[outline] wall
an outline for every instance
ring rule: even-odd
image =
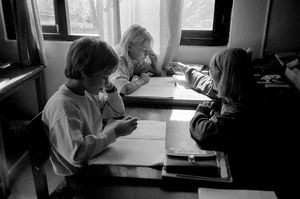
[[[253,57],[259,57],[261,51],[265,29],[265,22],[267,14],[269,0],[262,1],[260,0],[234,0],[234,4],[233,8],[229,42],[228,46],[245,48],[249,47],[254,50]],[[48,61],[48,66],[45,71],[46,96],[50,97],[53,93],[65,80],[63,73],[65,66],[65,61],[70,42],[45,41],[46,55]],[[188,63],[195,63],[208,64],[212,55],[221,49],[222,49],[226,46],[211,47],[205,46],[199,47],[181,46],[176,54],[175,61],[180,61]],[[3,40],[3,30],[0,36],[0,46],[8,46],[0,49],[0,56],[6,56],[15,57],[14,55],[15,45]]]
[[[267,50],[273,52],[273,53],[287,51],[296,50],[300,51],[300,9],[300,0],[272,0],[271,8],[270,17],[267,34],[266,47]]]

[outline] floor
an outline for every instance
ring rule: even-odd
[[[31,168],[28,158],[28,156],[26,156],[22,162],[24,165],[23,169],[10,181],[11,185],[11,192],[8,198],[9,199],[36,199],[35,189],[32,175]],[[46,169],[47,175],[48,184],[49,192],[52,192],[55,188],[63,179],[63,178],[54,174],[52,167],[50,162],[48,161],[46,165]]]

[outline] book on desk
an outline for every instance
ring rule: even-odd
[[[164,178],[173,178],[204,181],[221,182],[232,182],[232,178],[228,161],[227,156],[224,152],[214,151],[202,150],[197,143],[193,140],[188,131],[188,122],[186,126],[183,123],[178,131],[166,131],[166,141],[165,145],[166,147],[165,158],[163,163],[162,176]]]
[[[146,84],[141,87],[131,94],[123,96],[123,100],[126,105],[135,104],[146,104],[147,106],[151,105],[155,105],[161,107],[168,106],[166,107],[175,106],[194,107],[196,108],[200,101],[211,101],[212,99],[203,94],[199,93],[191,88],[186,86],[188,84],[184,78],[185,78],[182,74],[180,80],[178,75],[175,76],[167,77],[150,77],[150,81]]]
[[[180,178],[187,179],[204,181],[227,182],[232,182],[232,179],[226,155],[222,152],[215,152],[215,155],[209,156],[196,156],[187,154],[186,156],[175,156],[166,154],[165,161],[164,159],[162,175],[165,178]]]

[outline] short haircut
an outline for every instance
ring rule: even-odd
[[[230,98],[236,102],[244,102],[248,100],[251,96],[254,86],[255,85],[253,72],[251,62],[251,56],[244,50],[240,48],[228,48],[219,52],[213,56],[210,62],[210,66],[219,76],[219,84],[217,85],[218,91],[218,97],[223,98]]]
[[[72,79],[82,79],[82,72],[88,76],[100,72],[104,74],[107,73],[112,73],[116,68],[118,64],[118,57],[116,53],[111,46],[106,43],[107,42],[102,41],[97,37],[83,37],[75,41],[71,45],[67,57],[67,61],[65,71],[65,76]]]

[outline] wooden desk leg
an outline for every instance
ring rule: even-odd
[[[44,75],[42,74],[37,78],[35,80],[36,91],[37,95],[38,105],[39,112],[42,111],[46,103],[45,90],[45,88],[42,76]]]
[[[3,137],[2,132],[3,134],[2,130],[1,121],[0,122],[0,177],[2,189],[4,199],[8,197],[9,189],[9,181],[7,165],[6,157],[5,153]]]

